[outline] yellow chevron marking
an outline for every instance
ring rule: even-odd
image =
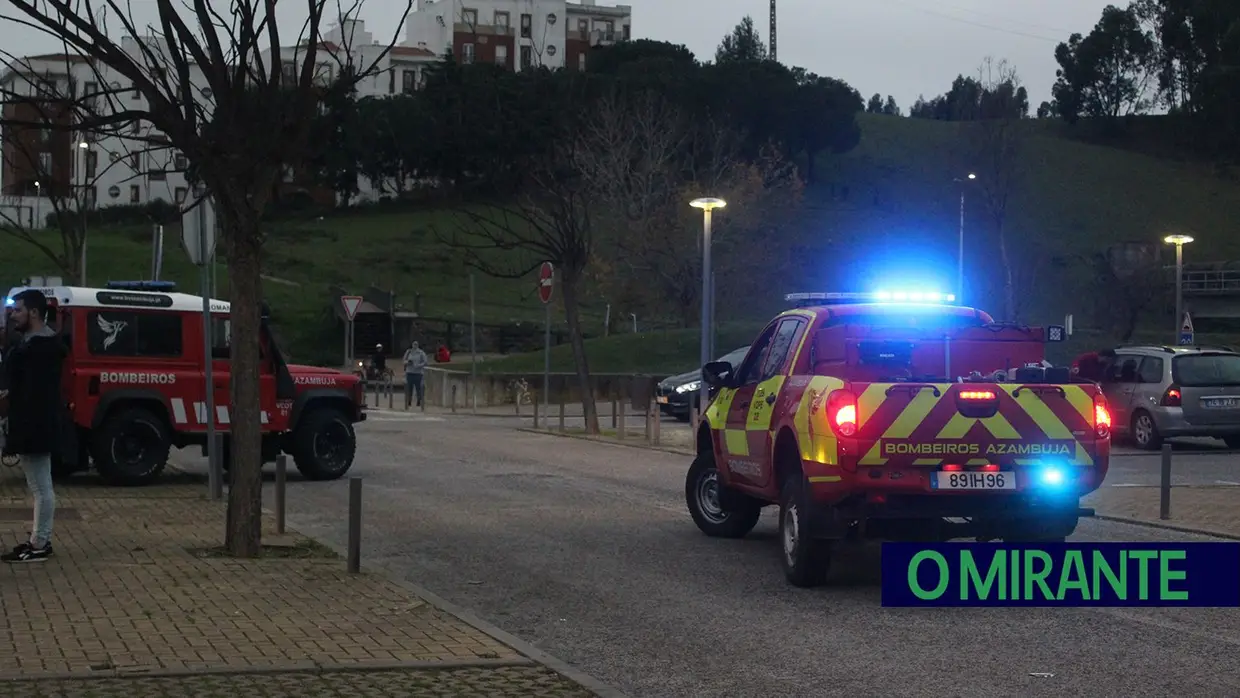
[[[886,399],[885,391],[888,386],[884,384],[872,384],[858,397],[858,426],[862,427],[871,419],[878,409]]]
[[[1070,430],[1045,402],[1042,398],[1031,390],[1026,389],[1020,391],[1019,395],[1014,394],[1021,386],[1003,386],[1005,391],[1009,393],[1017,404],[1022,408],[1049,439],[1058,440],[1065,440],[1075,438]]]
[[[1021,434],[1014,429],[1010,423],[1001,413],[985,418],[977,418],[967,417],[957,412],[953,416],[937,435],[936,439],[963,439],[974,425],[980,423],[997,439],[1008,440],[1019,440],[1023,438]]]
[[[907,439],[912,433],[925,419],[942,397],[936,397],[931,388],[927,387],[921,389],[913,398],[882,436],[883,439]],[[946,385],[935,386],[942,394],[951,386]]]
[[[723,433],[725,447],[729,455],[744,456],[749,456],[748,434],[746,430],[736,429],[725,429]]]
[[[823,413],[815,415],[811,414],[813,402],[818,395],[827,395],[832,390],[842,386],[843,382],[837,379],[817,375],[809,381],[793,419],[801,455],[804,460],[825,464],[835,464],[837,460],[837,441],[826,422]],[[820,420],[814,423],[822,426],[816,430],[811,429],[811,419]]]
[[[989,459],[983,458],[974,458],[967,461],[966,465],[985,465],[989,464]]]
[[[937,465],[943,462],[943,459],[939,458],[918,458],[913,461],[913,465]]]
[[[726,426],[726,420],[734,398],[737,393],[736,389],[728,388],[724,388],[717,393],[716,397],[707,408],[705,415],[709,425],[712,430],[723,430]]]
[[[769,395],[778,396],[786,377],[782,375],[778,375],[760,383],[756,386],[750,404],[745,426],[745,430],[756,431],[769,431],[772,419],[774,404],[766,402]]]
[[[1094,425],[1094,402],[1092,397],[1080,386],[1070,386],[1066,385],[1062,386],[1065,391],[1065,396],[1068,401],[1082,416],[1088,425]]]

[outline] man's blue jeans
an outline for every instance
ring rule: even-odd
[[[416,402],[417,406],[422,407],[424,396],[423,373],[405,373],[405,405],[407,409],[411,406],[412,400],[416,392]]]
[[[51,458],[50,454],[21,455],[21,462],[30,492],[34,500],[34,520],[30,543],[36,548],[41,548],[50,542],[53,530],[54,513],[56,504],[53,489]]]

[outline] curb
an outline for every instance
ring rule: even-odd
[[[352,664],[322,664],[314,662],[292,662],[285,664],[260,667],[226,667],[191,669],[132,669],[120,668],[86,672],[68,672],[33,674],[0,674],[0,683],[13,683],[55,681],[92,681],[106,679],[175,678],[205,676],[253,676],[287,674],[305,674],[320,675],[340,673],[414,671],[447,671],[478,668],[529,667],[539,666],[538,662],[530,658],[514,659],[484,659],[436,662],[428,661],[393,662],[360,662]]]
[[[1095,514],[1094,518],[1099,520],[1149,528],[1159,529],[1236,541],[1240,541],[1240,534],[1229,533],[1210,529],[1193,527],[1167,523],[1157,522],[1127,517],[1099,514]]]
[[[610,446],[616,446],[636,449],[656,451],[677,455],[694,456],[694,452],[688,449],[672,447],[666,447],[647,444],[632,443],[616,440],[608,440],[582,435],[563,433],[528,427],[518,427],[516,431],[560,438],[568,438]]]
[[[381,577],[395,584],[408,592],[421,598],[429,604],[484,633],[493,639],[512,648],[536,664],[540,664],[593,692],[599,698],[629,698],[625,694],[578,669],[486,621],[472,612],[456,605],[412,582],[406,580],[385,566],[369,564],[362,564],[361,570]],[[347,548],[300,533],[334,551],[343,558],[347,557]],[[299,530],[290,520],[289,528]]]

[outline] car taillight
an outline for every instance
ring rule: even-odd
[[[1105,398],[1098,394],[1094,399],[1094,426],[1096,435],[1100,438],[1107,438],[1110,434],[1112,426],[1112,419]]]
[[[1173,385],[1167,388],[1160,401],[1160,406],[1173,407],[1180,407],[1182,404],[1182,397],[1181,392],[1178,387]]]
[[[850,437],[855,436],[857,432],[857,400],[854,394],[845,390],[835,390],[828,396],[828,416],[832,430],[839,436]]]

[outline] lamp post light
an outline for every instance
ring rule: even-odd
[[[1176,250],[1175,304],[1176,308],[1175,322],[1178,335],[1183,317],[1183,245],[1193,242],[1194,238],[1188,235],[1175,234],[1164,237],[1164,243],[1174,245]]]
[[[712,360],[711,351],[713,332],[712,322],[713,316],[711,253],[712,213],[714,209],[726,207],[726,202],[718,198],[699,198],[691,201],[690,205],[703,211],[702,279],[701,322],[702,327],[701,336],[700,359],[703,367]],[[705,410],[709,400],[709,391],[705,381],[700,380],[698,410]]]
[[[79,284],[84,287],[87,285],[87,224],[86,212],[88,192],[87,186],[87,170],[90,144],[84,140],[78,143],[78,147],[82,152],[82,179],[83,195],[78,213],[80,218],[82,235],[80,257]]]
[[[35,180],[34,185],[36,189],[36,199],[34,207],[34,220],[31,221],[31,228],[34,229],[36,225],[41,225],[40,219],[41,215],[41,201],[42,197],[41,182]]]
[[[965,193],[964,184],[977,178],[976,174],[970,173],[964,178],[954,178],[953,182],[960,183],[958,243],[958,269],[956,291],[956,299],[963,299],[964,259],[965,219]]]

